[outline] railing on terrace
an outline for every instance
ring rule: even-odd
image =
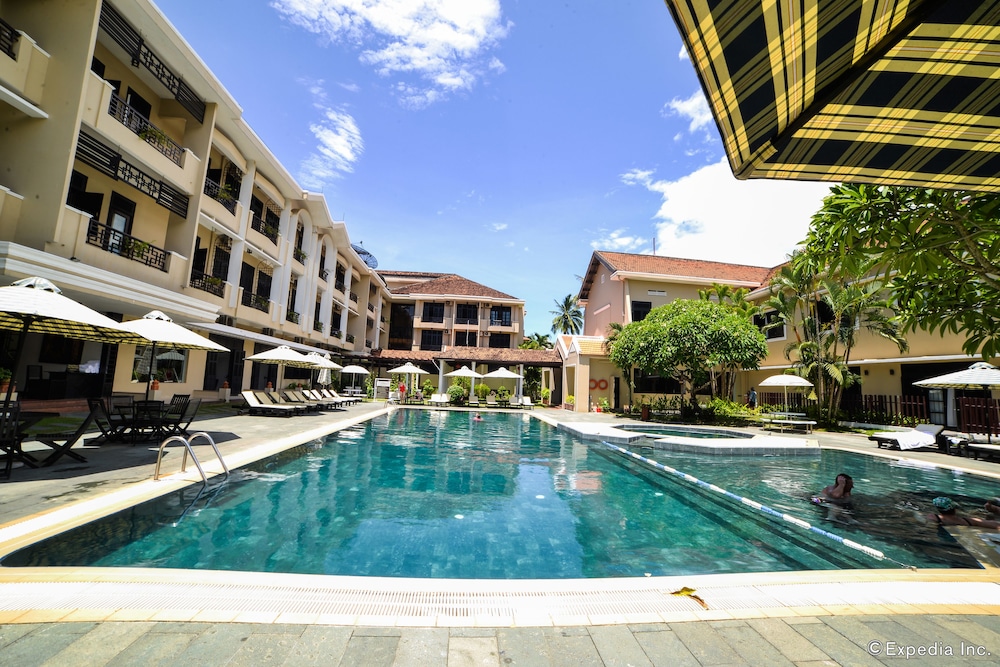
[[[17,59],[14,50],[14,46],[18,41],[20,36],[20,32],[10,24],[0,19],[0,50],[12,59]]]
[[[261,233],[275,244],[277,242],[278,234],[278,228],[267,223],[254,213],[251,220],[251,228]]]
[[[153,124],[144,116],[131,107],[122,99],[116,95],[112,94],[108,112],[113,117],[155,149],[180,167],[184,149],[164,132]]]
[[[345,282],[342,280],[337,280],[335,283],[335,288],[340,291],[344,292],[346,288]]]
[[[509,327],[513,325],[511,319],[496,319],[490,318],[490,326],[498,326]]]
[[[478,317],[455,317],[455,324],[466,325],[473,325],[478,324]]]
[[[263,312],[269,312],[270,299],[266,296],[255,294],[248,291],[244,291],[241,300],[243,305],[248,306]]]
[[[342,330],[332,330],[329,335],[333,338],[337,338],[337,339],[341,338],[343,334]]]
[[[220,297],[224,296],[225,282],[223,278],[210,275],[199,272],[192,271],[190,282],[190,286]]]
[[[885,395],[845,396],[841,401],[841,417],[846,420],[872,424],[902,425],[929,421],[929,411],[927,397],[917,395],[907,396]]]
[[[286,320],[293,323],[298,324],[300,320],[300,316],[299,313],[293,310],[286,310]]]
[[[350,292],[349,297],[351,301],[356,303],[360,300],[358,296],[354,291]]]
[[[320,268],[318,274],[320,279],[326,281],[328,278],[329,274],[329,270],[324,268]]]
[[[166,272],[166,251],[149,243],[91,219],[88,229],[87,243],[126,258]]]
[[[352,334],[348,333],[346,337],[346,342],[354,344],[355,340],[355,336]]]
[[[204,188],[204,193],[224,206],[231,213],[235,214],[237,201],[232,195],[228,187],[223,187],[218,183],[210,179],[206,178]]]
[[[366,339],[365,342],[365,347],[368,348],[372,348],[373,346],[373,341],[370,339]]]
[[[368,303],[367,306],[368,311],[369,311],[373,313],[375,312],[375,307],[372,303]]]
[[[294,259],[303,264],[307,261],[308,255],[304,251],[299,248],[294,248],[293,253]]]
[[[313,330],[317,332],[322,332],[324,326],[323,322],[316,320],[318,321],[314,321],[313,326]]]

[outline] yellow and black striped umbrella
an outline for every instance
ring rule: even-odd
[[[667,0],[705,91],[734,173],[739,179],[764,178],[857,182],[1000,191],[1000,0]]]

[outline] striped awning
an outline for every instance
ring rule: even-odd
[[[734,173],[739,179],[764,178],[858,182],[1000,191],[1000,0],[908,0],[667,0],[705,91]]]

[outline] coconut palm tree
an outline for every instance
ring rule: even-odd
[[[570,334],[575,335],[580,333],[583,328],[583,312],[579,305],[577,297],[572,294],[568,294],[562,301],[554,300],[557,309],[549,312],[555,316],[552,322],[552,332],[556,334]]]
[[[521,344],[518,346],[522,349],[527,349],[544,350],[553,348],[553,343],[550,339],[548,334],[544,334],[536,332],[525,337]]]

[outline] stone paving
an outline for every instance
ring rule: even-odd
[[[662,623],[494,628],[446,627],[435,628],[334,626],[312,624],[179,622],[172,620],[73,622],[67,611],[58,622],[40,622],[32,613],[0,615],[0,665],[150,665],[194,662],[205,665],[240,665],[245,664],[405,666],[525,665],[529,666],[644,665],[933,665],[1000,664],[1000,609],[993,607],[951,609],[937,604],[933,608],[901,607],[779,609],[747,618],[715,618]],[[157,451],[152,446],[105,445],[80,449],[88,459],[86,465],[65,459],[53,467],[39,470],[15,469],[12,481],[0,482],[0,528],[78,500],[93,498],[150,478]],[[226,460],[262,443],[297,435],[303,438],[367,416],[383,407],[379,404],[365,404],[340,412],[288,420],[214,412],[193,425],[216,436]],[[860,434],[814,434],[820,445],[909,458],[1000,477],[998,464],[946,456],[935,452],[884,452]],[[547,420],[616,421],[613,415],[575,415],[545,409]],[[166,460],[178,466],[178,453],[171,452]]]

